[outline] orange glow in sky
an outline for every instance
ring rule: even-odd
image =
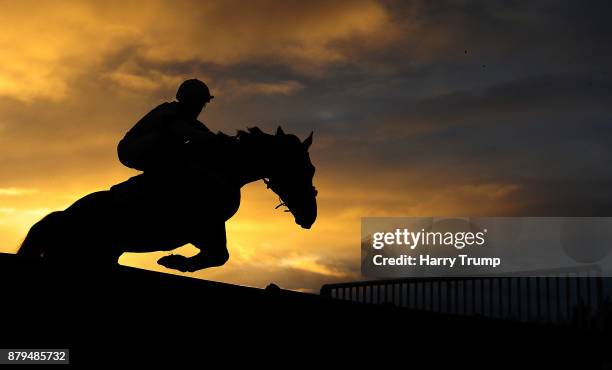
[[[433,31],[419,36],[420,23],[394,24],[386,8],[376,1],[331,2],[270,2],[220,1],[216,2],[26,1],[5,3],[0,14],[0,241],[0,251],[14,253],[31,225],[50,211],[63,209],[85,194],[107,188],[138,173],[123,167],[116,158],[116,145],[130,127],[149,110],[164,101],[171,101],[179,82],[195,76],[207,82],[216,98],[200,117],[213,131],[221,130],[229,134],[256,124],[269,133],[280,123],[286,130],[303,138],[313,129],[308,117],[291,116],[291,109],[302,109],[315,81],[323,85],[327,77],[349,64],[360,70],[376,69],[381,77],[393,70],[360,62],[360,53],[378,53],[390,46],[399,35],[412,41],[420,53],[409,61],[421,64],[434,57],[438,48],[448,45],[448,33]],[[372,165],[366,152],[361,162],[345,160],[332,125],[341,108],[317,111],[317,106],[306,107],[330,129],[315,131],[310,157],[317,168],[315,183],[319,191],[319,218],[311,230],[300,229],[289,214],[274,210],[278,198],[261,183],[253,183],[243,189],[241,209],[226,225],[231,258],[226,266],[189,274],[194,277],[262,287],[272,282],[289,289],[316,291],[322,284],[359,278],[359,229],[361,216],[415,216],[483,214],[494,208],[497,214],[521,205],[507,202],[506,198],[521,189],[519,184],[493,181],[455,185],[447,180],[458,171],[456,166],[426,169],[410,162],[405,169]],[[123,254],[120,263],[166,272],[154,262],[166,252],[146,254]],[[372,145],[386,146],[386,136],[398,136],[392,128],[367,134]],[[430,131],[430,122],[423,118],[401,132],[404,136]],[[278,78],[260,79],[258,70],[264,68],[280,70]],[[369,87],[357,85],[342,94],[370,94]],[[187,246],[176,252],[195,254],[195,248]],[[341,139],[349,143],[353,138],[348,134]]]

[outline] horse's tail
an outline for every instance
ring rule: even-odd
[[[52,246],[58,242],[59,233],[63,233],[64,228],[58,227],[63,221],[63,212],[57,211],[49,214],[32,226],[28,232],[17,253],[18,255],[26,257],[33,257],[40,258],[45,256],[47,248]]]

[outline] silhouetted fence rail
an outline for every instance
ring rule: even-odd
[[[401,307],[449,314],[481,316],[503,319],[560,324],[567,324],[582,328],[596,329],[602,327],[603,307],[603,279],[599,266],[590,266],[563,268],[523,273],[519,276],[458,277],[414,278],[366,281],[323,285],[320,295],[336,299],[373,304],[389,304]]]

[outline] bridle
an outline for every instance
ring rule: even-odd
[[[271,178],[264,178],[263,180],[266,185],[268,189],[270,189],[279,196],[280,203],[274,208],[277,209],[281,207],[286,207],[288,208],[287,204],[287,200],[282,199],[284,194],[287,199],[287,193],[278,182],[275,181]],[[312,193],[310,194],[315,197],[318,195],[318,191],[316,189],[313,185],[311,188]],[[290,209],[285,209],[284,212],[290,212]]]

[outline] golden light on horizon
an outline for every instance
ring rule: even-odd
[[[116,157],[116,143],[141,116],[162,102],[172,100],[179,82],[196,76],[210,83],[216,99],[200,117],[214,131],[221,130],[228,133],[256,124],[269,131],[278,124],[289,123],[300,137],[309,133],[316,118],[324,134],[316,131],[310,155],[318,171],[314,181],[319,191],[319,217],[312,230],[300,230],[290,215],[273,210],[277,197],[258,182],[244,188],[241,209],[226,225],[231,259],[226,266],[187,275],[262,287],[273,281],[295,290],[316,290],[322,283],[359,278],[359,229],[361,216],[433,215],[482,214],[492,209],[509,210],[518,205],[505,201],[521,188],[514,184],[492,181],[476,186],[457,186],[447,179],[454,175],[455,167],[436,172],[412,163],[409,168],[386,168],[367,161],[342,158],[338,137],[334,132],[334,118],[347,109],[340,103],[318,108],[307,101],[315,82],[325,87],[326,78],[345,66],[354,66],[350,73],[376,68],[369,64],[357,65],[359,52],[377,54],[399,37],[408,37],[419,49],[420,54],[410,58],[410,65],[422,62],[450,43],[448,35],[439,30],[422,38],[417,31],[423,26],[417,18],[400,26],[381,3],[367,0],[328,2],[241,2],[239,7],[234,1],[192,2],[161,2],[29,1],[5,3],[0,14],[0,230],[0,252],[14,253],[30,226],[49,212],[64,209],[85,194],[105,189],[138,173],[120,165]],[[128,254],[121,257],[122,264],[167,271],[154,263],[164,252],[144,255]],[[425,119],[402,131],[402,135],[428,133],[433,125]],[[366,135],[371,142],[386,146],[385,137],[398,134],[375,128]],[[370,87],[354,82],[341,95],[371,94]],[[392,68],[382,68],[371,80],[377,87]],[[361,134],[347,128],[346,142]],[[193,254],[195,248],[186,246],[179,251]],[[324,88],[320,99],[324,102],[329,91]],[[267,71],[267,78],[258,77],[261,70]]]

